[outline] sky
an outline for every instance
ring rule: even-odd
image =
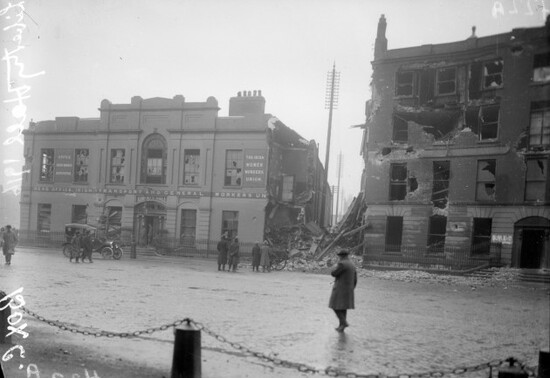
[[[388,49],[465,40],[470,36],[474,25],[478,37],[507,32],[517,27],[535,27],[543,25],[550,0],[383,0],[80,0],[76,1],[62,0],[0,0],[1,45],[4,58],[1,63],[0,154],[1,161],[0,182],[6,191],[14,191],[22,169],[23,150],[18,137],[19,124],[28,128],[28,122],[54,119],[58,116],[99,117],[98,107],[103,98],[115,103],[129,103],[132,96],[147,98],[182,95],[190,102],[204,101],[211,95],[219,101],[220,116],[227,116],[229,98],[244,90],[261,90],[266,100],[266,112],[272,114],[307,139],[318,142],[321,163],[325,161],[328,114],[325,105],[327,74],[335,63],[340,78],[338,106],[333,115],[329,170],[329,185],[336,185],[338,180],[338,155],[342,153],[341,198],[348,202],[359,192],[363,160],[360,154],[362,129],[350,127],[364,123],[364,102],[370,98],[371,63],[378,21],[382,13],[386,16]]]

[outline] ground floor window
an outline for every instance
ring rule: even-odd
[[[385,249],[386,252],[400,252],[401,250],[402,237],[403,225],[403,217],[397,216],[387,216],[386,226]]]
[[[196,233],[196,210],[188,209],[183,209],[181,212],[180,240],[180,243],[184,245],[194,245],[195,241]]]
[[[48,233],[50,232],[51,222],[51,204],[38,204],[38,205],[37,228],[38,232]]]
[[[73,223],[77,223],[86,224],[87,222],[87,206],[85,205],[73,205],[72,207],[72,211],[71,222]]]
[[[436,215],[429,217],[429,226],[428,241],[427,245],[429,253],[443,253],[444,251],[446,231],[447,217]]]
[[[222,211],[222,227],[221,234],[227,233],[231,239],[238,235],[238,211]]]
[[[475,255],[490,254],[491,233],[492,227],[492,218],[473,218],[473,229],[472,240],[471,253]]]

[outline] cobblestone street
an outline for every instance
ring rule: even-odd
[[[332,279],[329,275],[292,272],[254,273],[244,265],[237,273],[218,272],[214,261],[173,258],[157,258],[130,260],[126,254],[121,261],[95,259],[93,264],[72,264],[57,250],[18,248],[11,266],[0,266],[0,289],[8,293],[22,287],[27,308],[48,319],[58,320],[87,331],[134,332],[189,317],[231,341],[278,358],[307,364],[317,368],[332,366],[363,374],[408,374],[475,365],[514,356],[532,366],[537,364],[539,350],[549,348],[549,287],[541,284],[505,283],[500,285],[472,286],[464,279],[459,283],[383,279],[370,271],[362,271],[356,291],[356,309],[347,315],[351,326],[343,335],[336,332],[337,319],[327,306]],[[27,358],[16,357],[2,364],[10,377],[27,377],[20,365],[35,363],[43,376],[79,374],[84,377],[83,369],[96,370],[98,377],[153,376],[169,376],[173,349],[172,329],[133,339],[97,337],[69,333],[25,315],[27,339],[12,335],[12,343],[25,345]],[[202,332],[203,377],[301,377],[310,375],[245,356],[228,344],[221,342]],[[141,371],[143,375],[115,373],[117,368]],[[0,344],[2,354],[9,348]]]

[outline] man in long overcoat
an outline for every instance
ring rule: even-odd
[[[223,234],[220,241],[219,241],[217,245],[218,255],[218,271],[222,270],[225,271],[225,266],[227,263],[227,259],[228,245],[229,241],[227,239],[227,234]]]
[[[340,259],[336,268],[330,273],[335,278],[329,302],[329,308],[333,309],[339,320],[339,326],[335,329],[339,332],[343,332],[349,325],[346,319],[348,309],[354,309],[354,292],[357,282],[357,274],[356,269],[353,263],[349,258],[349,251],[344,249],[337,253]]]
[[[16,245],[18,241],[17,236],[12,230],[11,225],[7,225],[2,235],[3,242],[2,244],[3,254],[5,255],[6,265],[11,265],[11,258],[14,253]]]
[[[240,257],[239,254],[239,241],[237,237],[235,237],[229,246],[229,270],[235,272],[237,271],[237,269],[239,262]]]

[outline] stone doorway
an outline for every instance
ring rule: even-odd
[[[512,266],[524,269],[550,269],[550,245],[549,241],[550,231],[550,220],[542,217],[526,217],[515,223],[515,232]]]

